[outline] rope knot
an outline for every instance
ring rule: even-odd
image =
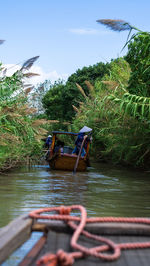
[[[59,211],[60,215],[69,215],[71,211],[71,208],[70,207],[60,206],[60,207]]]
[[[62,266],[72,266],[74,262],[74,260],[72,256],[72,255],[67,253],[62,250],[58,250],[57,254],[58,264]]]
[[[57,256],[54,254],[46,254],[40,258],[36,263],[37,266],[57,266],[58,262]]]

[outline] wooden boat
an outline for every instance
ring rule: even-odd
[[[25,256],[26,257],[20,259],[19,266],[52,265],[55,264],[37,264],[43,255],[50,253],[57,254],[58,250],[62,249],[69,254],[75,251],[70,246],[70,240],[72,237],[73,231],[67,224],[62,221],[44,220],[33,219],[27,215],[23,215],[4,227],[0,229],[0,263],[7,262],[7,258],[28,239],[30,238],[33,232],[42,232],[41,236]],[[104,221],[99,223],[88,223],[83,230],[87,230],[89,233],[100,236],[103,238],[108,238],[112,241],[115,241],[115,245],[124,245],[122,243],[138,243],[143,242],[147,243],[147,248],[142,248],[139,244],[139,248],[131,248],[129,251],[128,248],[123,248],[119,258],[110,261],[92,256],[85,256],[84,253],[82,258],[75,259],[73,265],[81,265],[94,266],[98,265],[125,266],[134,266],[132,265],[141,266],[149,266],[150,260],[150,241],[150,220],[147,218],[148,224],[134,222],[130,223],[128,222],[123,223],[119,222],[109,222]],[[92,250],[93,246],[97,247],[105,244],[103,243],[99,244],[93,240],[88,241],[83,234],[78,241],[79,245],[82,245]],[[108,250],[101,254],[109,254],[111,257],[112,251]],[[14,256],[9,264],[10,265],[15,265]],[[81,252],[75,252],[76,254]],[[60,263],[59,265],[65,265]]]
[[[56,144],[56,140],[58,140],[58,136],[64,135],[73,136],[77,137],[78,134],[77,133],[69,132],[65,132],[53,131],[52,143],[49,151],[47,154],[46,159],[48,162],[51,168],[51,169],[60,170],[64,170],[73,171],[78,157],[76,154],[72,154],[73,148],[69,146],[64,146],[63,148],[63,152],[60,150],[56,152],[55,151]],[[90,141],[88,141],[87,144],[86,149],[86,153],[84,157],[80,156],[79,159],[76,171],[85,171],[89,165],[89,149]]]

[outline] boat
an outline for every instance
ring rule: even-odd
[[[15,260],[15,255],[14,251],[17,250],[20,257],[19,266],[36,266],[69,265],[85,265],[94,266],[99,265],[124,266],[128,265],[129,266],[149,266],[150,258],[150,218],[122,217],[96,217],[86,218],[87,213],[84,207],[79,205],[73,205],[71,206],[61,206],[39,209],[19,217],[4,227],[0,229],[0,265],[5,262],[5,265],[16,265]],[[30,240],[36,231],[41,233],[38,239],[32,245]],[[30,241],[30,245],[23,255],[18,248],[22,250],[22,246],[25,242],[27,248],[29,241]],[[75,215],[75,211],[79,213]],[[7,260],[9,256],[9,263]]]
[[[46,160],[47,160],[49,164],[51,169],[57,170],[61,170],[74,171],[74,170],[79,171],[85,171],[90,164],[89,161],[89,151],[90,143],[90,139],[87,134],[86,137],[86,143],[85,154],[83,157],[81,152],[77,155],[73,153],[74,148],[70,146],[63,146],[61,151],[61,147],[57,151],[57,142],[60,141],[60,144],[63,143],[60,139],[62,136],[68,136],[77,138],[78,134],[78,133],[69,132],[57,131],[53,131],[52,134],[52,143],[50,148],[48,152],[47,151]]]

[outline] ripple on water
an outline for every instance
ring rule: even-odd
[[[35,166],[29,169],[25,168],[13,171],[6,176],[0,176],[0,199],[1,215],[0,226],[6,224],[17,216],[21,214],[27,213],[31,210],[43,207],[77,204],[81,204],[85,206],[90,214],[97,216],[102,215],[109,216],[110,214],[114,216],[149,216],[150,199],[149,195],[150,179],[148,174],[132,171],[127,171],[126,169],[109,167],[106,165],[98,164],[94,164],[94,167],[89,169],[87,172],[77,172],[74,176],[72,172],[58,171],[52,171],[46,166]]]
[[[35,166],[29,169],[25,168],[13,171],[7,175],[0,176],[0,211],[1,209],[0,227],[5,225],[19,215],[26,214],[35,209],[53,206],[67,205],[80,204],[86,207],[88,216],[103,216],[144,217],[149,217],[150,205],[150,182],[149,173],[146,174],[141,172],[129,171],[123,168],[117,168],[103,164],[95,164],[86,172],[73,174],[72,172],[58,171],[50,171],[49,166]],[[26,243],[18,252],[13,254],[11,261],[7,261],[3,266],[18,265],[20,260],[28,251],[39,236],[37,235],[33,235],[30,241]]]

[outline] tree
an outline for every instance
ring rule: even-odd
[[[100,62],[96,64],[94,64],[93,66],[85,67],[81,68],[83,69],[79,69],[68,78],[68,82],[73,83],[77,83],[84,89],[85,93],[89,94],[88,93],[88,89],[86,85],[85,84],[85,80],[88,80],[93,86],[97,79],[101,80],[101,79],[104,75],[109,73],[109,63],[103,64],[105,63]]]
[[[129,80],[129,84],[128,89],[129,93],[147,97],[150,97],[150,33],[148,32],[144,32],[127,22],[122,20],[103,19],[96,21],[98,22],[105,25],[106,26],[112,30],[117,31],[125,31],[125,30],[129,31],[128,37],[126,42],[123,48],[128,45],[128,52],[125,58],[130,65],[131,70],[131,74]],[[131,35],[131,33],[134,29],[135,33]]]
[[[81,93],[79,89],[76,84],[79,84],[84,90],[86,95],[90,94],[89,93],[89,89],[85,82],[87,80],[93,84],[97,79],[101,79],[104,75],[104,74],[108,73],[109,68],[109,64],[99,63],[92,66],[87,67],[83,67],[81,70],[79,69],[73,74],[69,77],[67,82],[65,84],[61,81],[55,82],[54,85],[50,86],[50,88],[43,98],[42,102],[45,109],[47,115],[49,119],[56,119],[60,121],[72,121],[72,120],[76,113],[75,112],[72,106],[74,105],[78,107],[80,102],[85,101],[85,98]]]
[[[33,89],[28,97],[29,102],[30,106],[36,108],[37,112],[36,110],[36,116],[40,117],[44,117],[44,113],[45,111],[43,107],[42,100],[46,93],[49,89],[50,86],[51,88],[51,82],[47,80],[43,81],[45,82],[39,84]]]
[[[128,47],[128,52],[125,58],[130,65],[131,71],[132,71],[130,76],[128,90],[130,93],[135,94],[141,96],[150,97],[150,33],[146,32],[140,32],[129,42]]]

